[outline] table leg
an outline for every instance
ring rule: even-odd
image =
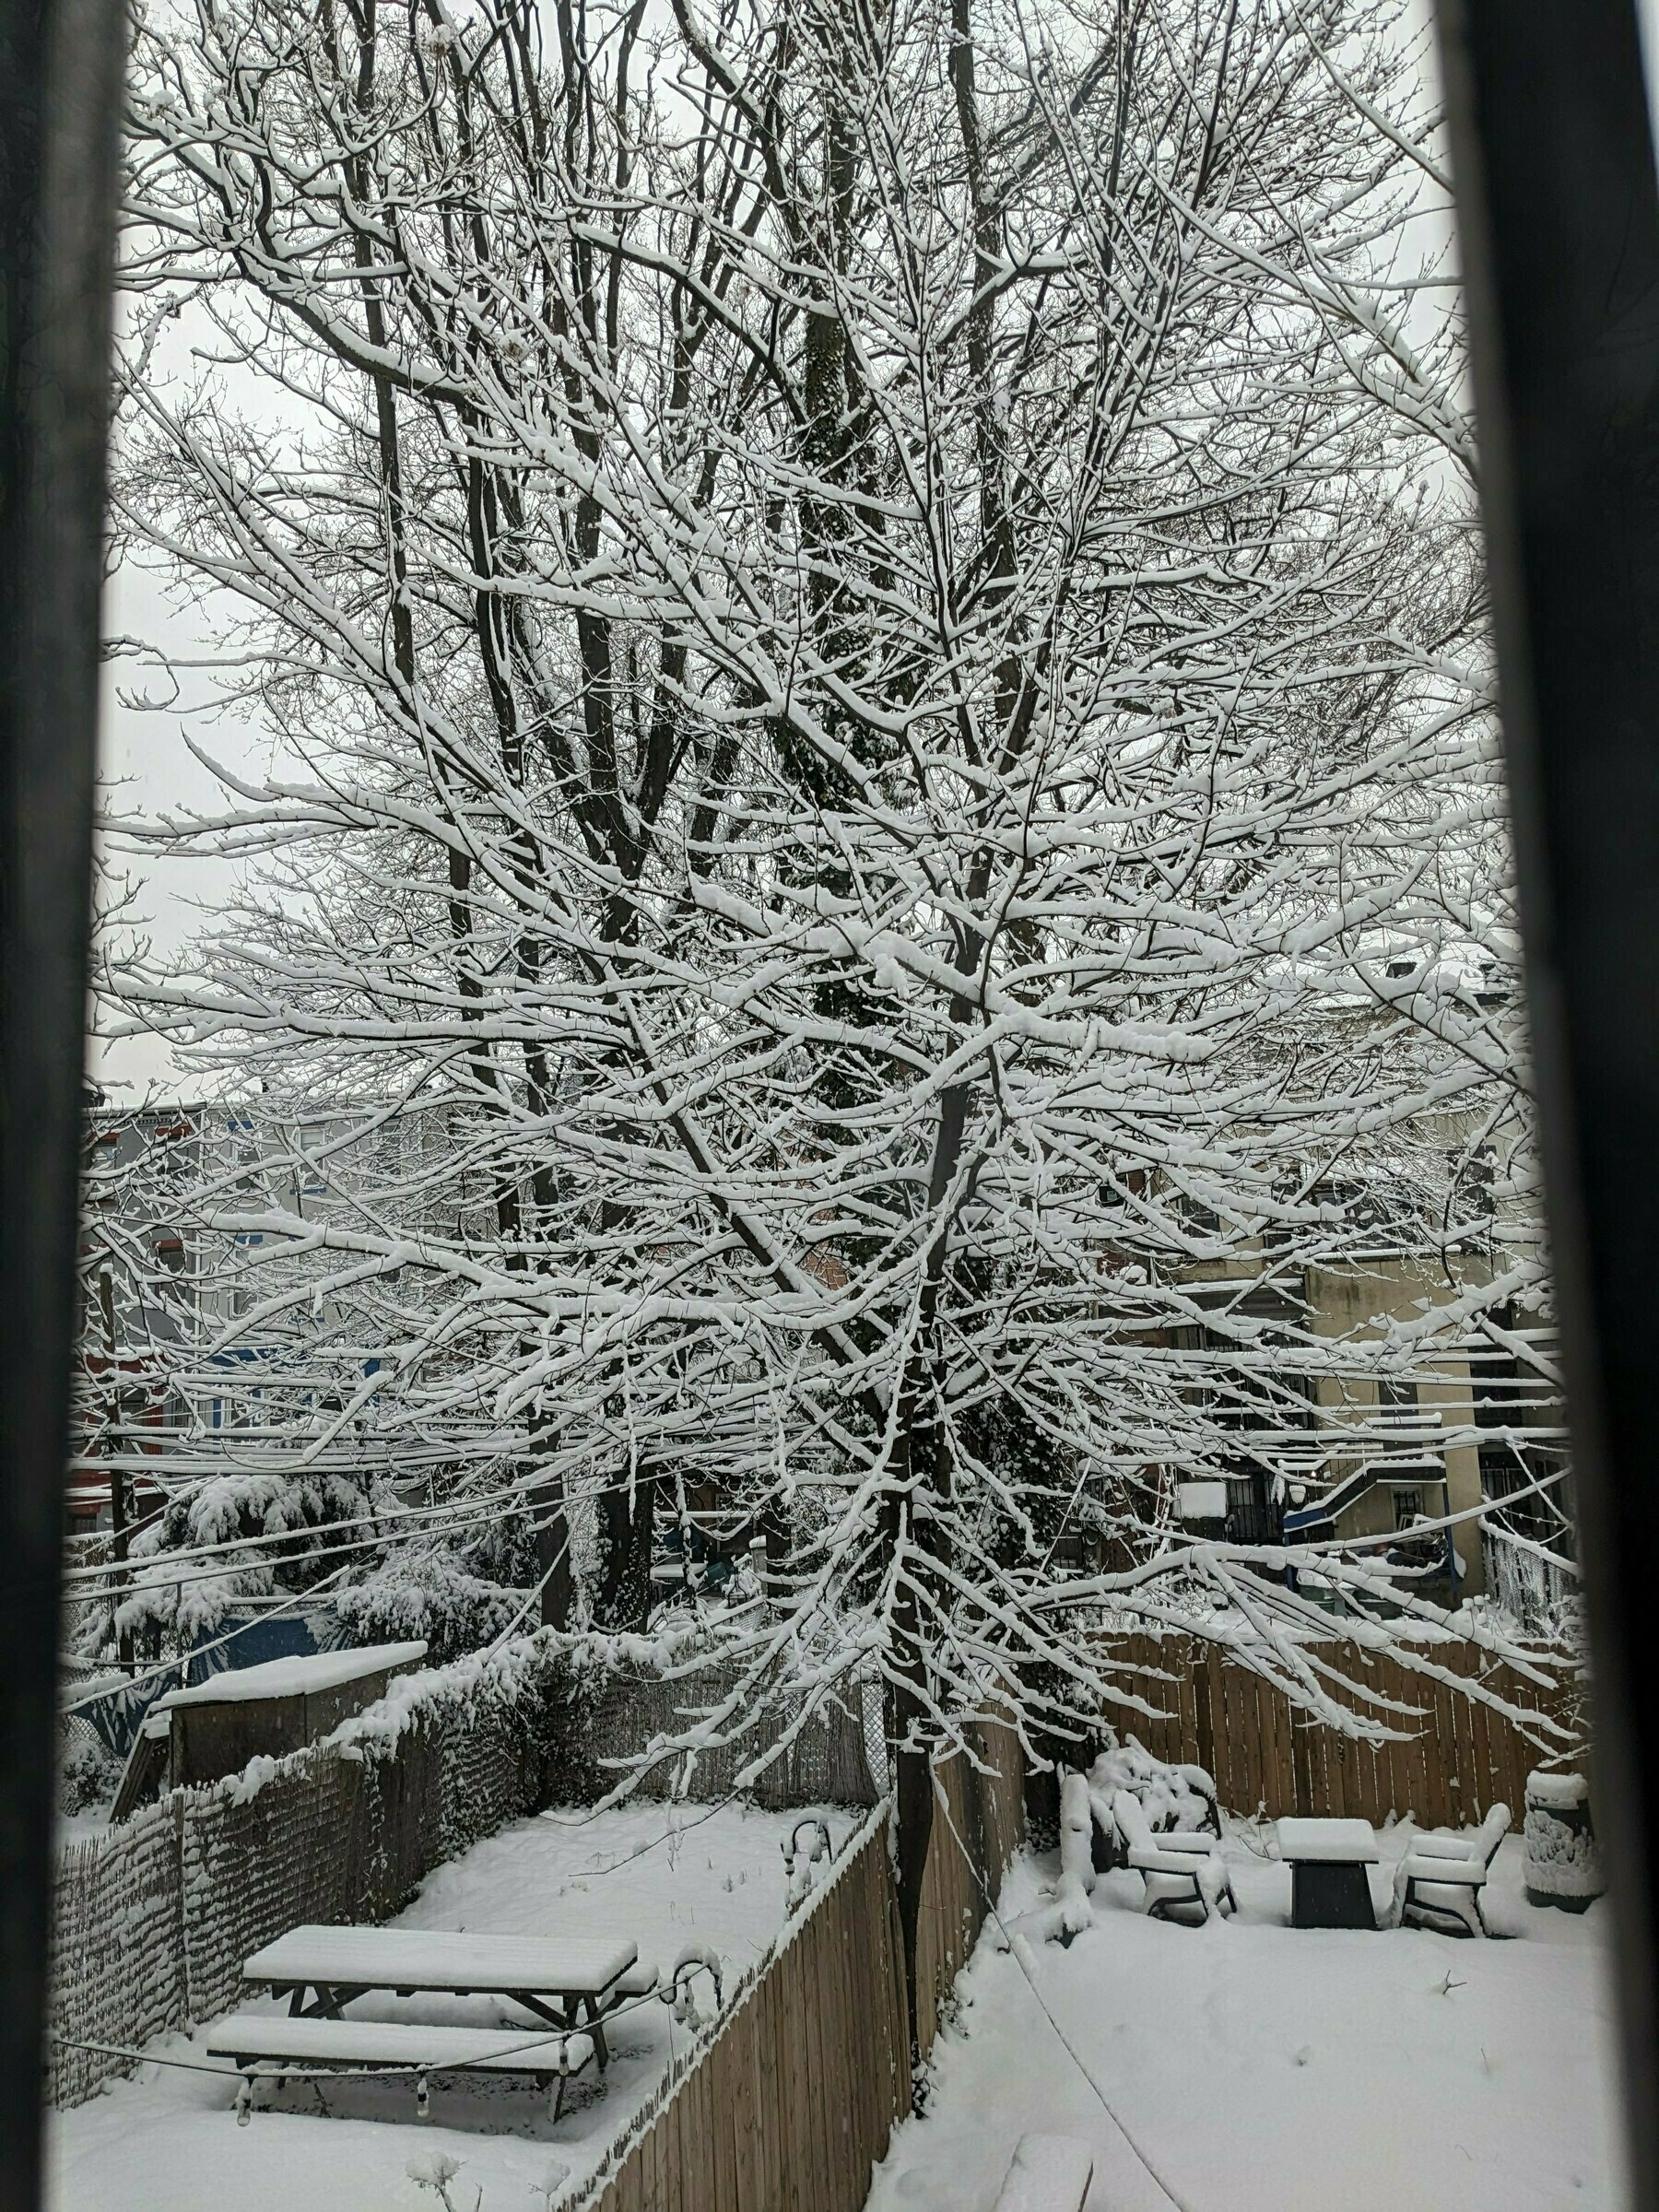
[[[587,2030],[594,2042],[596,2060],[602,2073],[608,2068],[609,2055],[604,2023],[604,2015],[597,1998],[590,1995],[584,1999],[566,1999],[567,2004],[578,2008],[585,2001],[587,2015]],[[572,2018],[580,2018],[579,2010],[572,2009]]]
[[[1346,1928],[1375,1931],[1376,1923],[1367,1870],[1363,1863],[1309,1861],[1292,1863],[1292,1926],[1300,1928]]]
[[[327,1985],[315,1983],[316,2003],[301,2008],[301,2016],[339,2020],[343,2006],[365,1994],[369,1985]]]

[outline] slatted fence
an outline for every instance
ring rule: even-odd
[[[983,1771],[976,1771],[961,1754],[937,1769],[935,1818],[919,1912],[917,1963],[919,2039],[924,2053],[930,2050],[954,1980],[971,1950],[1004,1873],[1024,1840],[1023,1755],[1014,1733],[1002,1727],[982,1727],[975,1738]]]
[[[1454,1688],[1344,1640],[1305,1648],[1326,1670],[1324,1686],[1338,1701],[1409,1733],[1379,1744],[1356,1741],[1314,1720],[1280,1690],[1222,1649],[1194,1637],[1128,1635],[1116,1641],[1113,1654],[1125,1670],[1124,1684],[1168,1717],[1116,1710],[1107,1716],[1121,1735],[1132,1733],[1159,1759],[1195,1761],[1213,1774],[1221,1804],[1241,1814],[1358,1817],[1378,1824],[1410,1811],[1428,1826],[1473,1824],[1500,1800],[1520,1818],[1527,1772],[1559,1756],[1583,1771],[1587,1688],[1576,1661],[1564,1653],[1543,1653],[1541,1662],[1557,1687],[1547,1690],[1465,1643],[1446,1641],[1425,1647],[1425,1657],[1449,1676],[1473,1681],[1532,1716],[1526,1728]],[[1332,1674],[1360,1681],[1371,1694],[1371,1703],[1354,1698]]]
[[[833,1876],[740,1984],[717,2031],[672,2076],[567,2212],[860,2212],[895,2121],[911,2109],[912,2086],[901,1943],[888,1858],[887,1810],[881,1806],[847,1844]],[[1007,1865],[1024,1838],[1018,1745],[1006,1730],[984,1729],[978,1737],[979,1768],[959,1755],[939,1770],[940,1793],[924,1887],[918,1963],[920,2041],[930,2050],[951,1982],[966,1960]]]

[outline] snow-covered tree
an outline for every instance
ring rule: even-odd
[[[885,1685],[898,1787],[900,1911],[913,1944],[937,1750],[990,1699],[1011,1705],[1032,1744],[1138,1694],[1112,1661],[1111,1618],[1244,1621],[1254,1660],[1335,1725],[1354,1725],[1292,1630],[1316,1615],[1244,1547],[1182,1542],[1173,1488],[1250,1457],[1279,1478],[1342,1448],[1325,1385],[1425,1371],[1482,1327],[1545,1359],[1542,1278],[1479,574],[1427,97],[1390,0],[924,0],[556,7],[477,6],[198,0],[193,18],[140,9],[135,38],[118,512],[135,555],[170,566],[218,625],[226,699],[274,740],[269,774],[223,770],[223,809],[124,830],[247,861],[242,900],[174,971],[112,962],[110,994],[206,1073],[302,1109],[442,1128],[418,1165],[326,1212],[218,1202],[205,1215],[268,1286],[255,1314],[337,1313],[382,1441],[447,1446],[540,1535],[538,1582],[559,1594],[573,1546],[594,1623],[643,1621],[653,1531],[715,1490],[768,1547],[767,1602],[707,1622],[711,1647],[747,1658],[746,1686],[686,1737],[743,1734],[779,1698],[798,1723],[871,1666]],[[1305,1310],[1309,1271],[1360,1271],[1383,1250],[1420,1271],[1416,1319],[1330,1333]],[[1327,1563],[1337,1586],[1416,1604],[1362,1552]],[[379,1596],[357,1600],[377,1624],[415,1587],[394,1558]]]

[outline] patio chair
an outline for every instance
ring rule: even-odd
[[[1175,1771],[1188,1790],[1203,1801],[1205,1810],[1201,1824],[1218,1841],[1223,1833],[1216,1783],[1206,1770],[1194,1764],[1184,1763],[1176,1767]]]
[[[1499,1849],[1512,1824],[1512,1813],[1505,1803],[1492,1806],[1480,1828],[1471,1836],[1426,1835],[1416,1839],[1409,1853],[1398,1865],[1395,1875],[1396,1923],[1463,1936],[1490,1934],[1482,1910],[1480,1894]]]
[[[1140,1800],[1131,1791],[1120,1790],[1112,1801],[1113,1818],[1124,1847],[1124,1864],[1142,1876],[1148,1917],[1164,1918],[1195,1910],[1201,1922],[1207,1919],[1211,1909],[1236,1911],[1236,1900],[1214,1837],[1204,1833],[1181,1832],[1154,1835]]]

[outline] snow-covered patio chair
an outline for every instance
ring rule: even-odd
[[[1132,1734],[1120,1745],[1114,1736],[1088,1771],[1091,1791],[1109,1801],[1118,1790],[1128,1789],[1141,1800],[1154,1833],[1207,1829],[1218,1840],[1222,1830],[1215,1781],[1203,1768],[1188,1763],[1169,1763],[1153,1758]]]
[[[1124,1865],[1142,1875],[1148,1917],[1166,1918],[1195,1910],[1200,1921],[1206,1920],[1211,1911],[1236,1911],[1236,1899],[1214,1837],[1206,1833],[1187,1831],[1154,1835],[1140,1799],[1127,1789],[1119,1791],[1112,1801],[1112,1816],[1124,1847]]]
[[[1505,1803],[1492,1806],[1481,1826],[1472,1836],[1427,1835],[1418,1838],[1396,1868],[1394,1890],[1397,1924],[1421,1925],[1438,1932],[1465,1936],[1489,1935],[1479,1899],[1498,1851],[1512,1824],[1512,1813]]]

